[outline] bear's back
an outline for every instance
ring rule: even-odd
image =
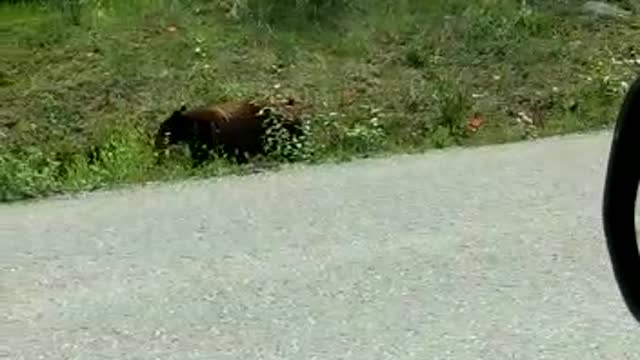
[[[217,114],[220,120],[230,122],[230,121],[243,122],[258,118],[261,107],[255,104],[248,102],[228,102],[208,107],[208,109]]]
[[[228,102],[209,106],[197,108],[182,113],[183,119],[193,121],[197,132],[202,139],[210,139],[205,142],[216,142],[233,146],[249,146],[254,147],[259,145],[264,132],[263,123],[263,119],[260,113],[261,107],[257,105],[247,102]]]
[[[221,129],[230,129],[238,127],[243,128],[255,126],[261,122],[259,113],[261,108],[253,104],[245,102],[230,102],[226,103],[203,107],[196,108],[182,113],[183,118],[194,121],[197,123],[212,123]]]

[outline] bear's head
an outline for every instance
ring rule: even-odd
[[[186,111],[186,106],[182,105],[180,109],[173,112],[171,116],[161,123],[155,138],[155,147],[159,150],[163,150],[167,148],[167,146],[175,144],[185,139],[189,127],[188,123],[184,118],[184,111]]]

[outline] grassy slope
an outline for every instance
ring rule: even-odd
[[[0,3],[0,31],[3,60],[0,65],[0,200],[6,201],[51,193],[142,181],[217,174],[239,170],[220,161],[194,171],[183,154],[160,166],[155,164],[148,138],[159,122],[182,103],[191,105],[266,94],[293,94],[312,104],[311,162],[381,153],[419,151],[436,146],[487,144],[605,127],[614,119],[623,89],[621,82],[633,79],[634,66],[611,61],[635,58],[634,48],[640,41],[638,16],[624,21],[606,21],[583,17],[574,11],[577,5],[558,5],[556,1],[539,0],[522,10],[519,1],[481,0],[386,1],[382,0],[350,1],[356,8],[323,9],[311,19],[301,10],[288,5],[276,15],[254,4],[288,3],[293,1],[115,0],[93,1],[78,12],[71,8]],[[475,134],[465,130],[467,120],[476,113],[487,122]],[[102,162],[89,164],[87,148],[98,145],[104,154]],[[226,5],[238,3],[238,18],[226,17]],[[523,111],[534,124],[517,120]]]

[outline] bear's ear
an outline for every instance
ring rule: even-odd
[[[172,115],[173,116],[180,116],[186,109],[186,105],[183,104],[179,109],[174,111]]]

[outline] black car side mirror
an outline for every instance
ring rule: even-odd
[[[629,88],[617,118],[610,150],[604,190],[603,207],[603,222],[609,255],[618,287],[627,307],[639,323],[640,321],[640,260],[636,236],[635,221],[635,210],[640,174],[640,76]]]

